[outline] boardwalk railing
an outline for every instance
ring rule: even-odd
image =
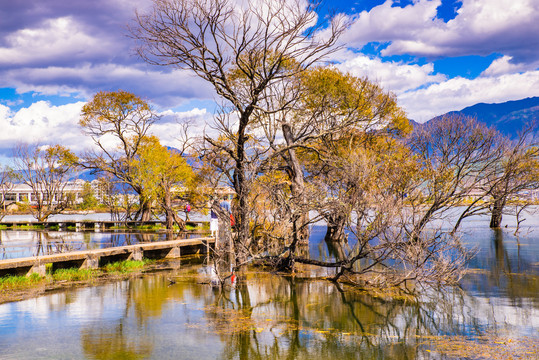
[[[185,255],[199,253],[208,253],[211,245],[215,243],[215,238],[211,237],[204,238],[173,240],[156,242],[142,243],[125,246],[91,250],[62,253],[42,256],[3,260],[0,260],[0,276],[8,275],[30,275],[34,273],[45,275],[47,265],[52,263],[52,269],[77,267],[80,268],[97,268],[107,263],[114,261],[131,259],[134,260],[142,260],[142,258],[175,258]]]

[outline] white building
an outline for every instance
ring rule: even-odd
[[[37,200],[36,195],[48,202],[47,193],[43,192],[36,194],[34,192],[30,186],[26,184],[13,184],[4,194],[0,193],[0,198],[3,197],[4,205],[7,205],[18,202],[26,202],[30,204],[36,204]],[[83,190],[85,182],[84,180],[79,179],[67,182],[62,190],[63,196],[59,193],[55,193],[52,202],[55,203],[61,198],[65,198],[66,195],[70,195],[75,203],[79,203],[82,202],[82,198],[81,194]]]

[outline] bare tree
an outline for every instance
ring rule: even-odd
[[[417,185],[416,178],[418,174],[419,166],[403,145],[391,139],[380,137],[372,142],[363,139],[358,146],[350,147],[350,153],[338,159],[338,164],[331,173],[332,182],[322,176],[309,185],[320,190],[318,197],[320,210],[343,216],[343,227],[336,230],[348,233],[350,237],[349,241],[331,244],[336,250],[331,258],[319,260],[297,254],[289,249],[269,258],[279,267],[292,268],[298,263],[334,269],[333,281],[344,280],[358,285],[379,287],[398,286],[409,283],[454,283],[462,276],[463,265],[470,255],[461,245],[458,238],[433,226],[411,238],[406,228],[422,214],[422,209],[410,207],[405,194],[413,192]]]
[[[13,171],[10,167],[6,166],[0,169],[0,221],[7,213],[7,206],[9,201],[7,198],[7,194],[13,190],[15,183],[19,178],[17,173]]]
[[[67,207],[71,199],[69,194],[66,190],[69,185],[68,181],[72,176],[78,160],[74,154],[68,149],[60,145],[48,146],[43,146],[20,144],[15,148],[15,163],[21,177],[23,183],[27,185],[31,188],[31,201],[34,205],[30,207],[35,218],[39,221],[45,221],[49,216],[59,213]]]
[[[504,154],[497,164],[495,172],[491,175],[486,192],[488,196],[487,203],[490,208],[491,215],[490,228],[496,228],[500,227],[505,206],[512,201],[525,201],[521,196],[526,191],[531,191],[539,188],[539,149],[536,144],[531,143],[530,137],[533,132],[533,127],[530,126],[522,132],[516,140],[512,141],[506,140],[504,143]]]
[[[210,83],[224,102],[221,115],[217,120],[217,128],[227,141],[221,142],[208,138],[208,143],[212,146],[220,147],[231,160],[230,181],[237,195],[234,209],[237,230],[235,239],[237,256],[244,258],[248,253],[243,251],[249,247],[250,205],[248,201],[253,178],[258,173],[252,167],[256,163],[249,151],[250,129],[257,111],[272,112],[280,109],[263,109],[262,97],[271,96],[273,88],[284,78],[296,76],[334,50],[335,41],[345,28],[338,18],[331,22],[329,31],[320,36],[317,32],[315,6],[299,0],[257,1],[248,2],[243,5],[224,0],[155,0],[152,11],[147,14],[137,14],[137,26],[132,29],[132,35],[139,42],[138,53],[148,63],[191,70],[199,77]]]
[[[446,116],[415,129],[408,140],[409,145],[419,160],[421,168],[418,186],[418,190],[408,195],[408,203],[415,209],[422,210],[416,212],[418,216],[407,229],[412,236],[419,234],[431,220],[445,216],[450,211],[455,211],[456,206],[465,204],[465,200],[469,202],[454,225],[455,232],[463,219],[472,215],[485,212],[484,199],[489,194],[485,190],[489,185],[498,165],[504,154],[502,141],[499,134],[495,130],[487,128],[472,118],[460,116]]]

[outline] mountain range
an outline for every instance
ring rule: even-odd
[[[534,122],[539,123],[539,97],[530,97],[524,99],[491,104],[483,103],[479,103],[463,109],[459,111],[452,111],[442,115],[433,118],[426,122],[435,121],[440,118],[445,116],[460,115],[472,117],[490,127],[493,127],[503,134],[511,138],[516,138],[519,132],[523,130],[525,127]],[[415,126],[419,124],[412,120],[411,123]]]

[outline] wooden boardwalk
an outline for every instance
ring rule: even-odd
[[[77,267],[80,268],[97,268],[110,262],[129,259],[138,260],[142,260],[142,258],[175,258],[185,255],[197,253],[208,253],[210,246],[215,243],[215,238],[211,237],[202,238],[173,240],[156,242],[142,243],[126,246],[80,251],[61,253],[50,255],[3,260],[0,260],[0,276],[9,275],[19,275],[37,273],[44,276],[46,272],[46,264],[52,264],[52,269]]]
[[[130,228],[135,228],[143,226],[154,226],[158,225],[165,226],[165,221],[155,220],[147,221],[143,222],[139,221],[109,221],[87,220],[79,221],[66,220],[62,221],[47,221],[43,222],[33,221],[1,221],[0,225],[10,228],[33,227],[68,229],[77,229],[75,230],[92,229],[99,230],[99,229]],[[209,221],[186,221],[186,225],[193,226],[197,228],[202,228],[204,225],[209,226]]]

